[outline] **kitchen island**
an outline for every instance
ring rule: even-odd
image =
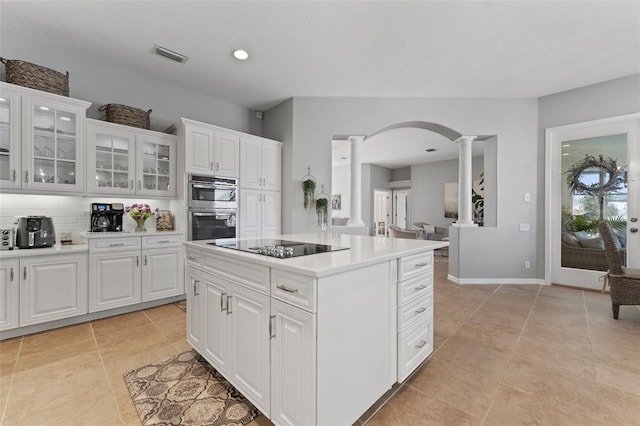
[[[308,425],[351,425],[395,383],[404,381],[433,351],[433,249],[447,247],[448,242],[384,238],[321,233],[284,235],[277,239],[326,245],[349,249],[289,258],[276,258],[214,245],[209,241],[186,242],[187,341],[275,424]]]

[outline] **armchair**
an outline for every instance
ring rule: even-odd
[[[388,230],[389,228],[389,237],[394,238],[417,239],[417,232],[412,230],[406,230],[399,227],[395,225],[389,225]]]

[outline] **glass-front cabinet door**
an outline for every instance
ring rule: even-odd
[[[140,194],[154,196],[173,196],[176,192],[175,183],[176,169],[176,141],[172,137],[168,137],[152,135],[139,135],[137,140],[138,156],[138,163],[137,167],[138,179],[138,184],[137,193]]]
[[[0,92],[0,188],[21,188],[20,176],[21,174],[20,149],[21,144],[20,121],[20,106],[21,96],[2,85]]]
[[[84,187],[84,124],[86,107],[75,108],[74,106],[35,97],[23,97],[22,105],[23,121],[23,188],[28,189],[46,190],[70,192],[81,192]]]
[[[88,148],[87,175],[87,189],[89,193],[131,194],[135,193],[135,133],[118,129],[111,125],[88,120],[87,127]]]

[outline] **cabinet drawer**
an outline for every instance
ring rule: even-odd
[[[210,273],[221,276],[231,281],[245,286],[265,294],[269,294],[269,286],[270,280],[269,267],[261,265],[257,265],[246,262],[239,261],[231,258],[209,253],[203,253],[203,270]]]
[[[142,248],[158,248],[168,246],[174,246],[182,244],[183,239],[183,235],[168,235],[164,236],[151,236],[142,238]]]
[[[141,249],[141,238],[131,237],[129,238],[108,238],[90,239],[89,246],[89,251],[93,252],[116,251]]]
[[[432,269],[433,263],[433,250],[404,257],[398,259],[398,280],[404,280]]]
[[[433,292],[429,292],[424,294],[418,298],[406,304],[405,306],[398,308],[398,330],[401,331],[411,326],[426,317],[432,317],[433,313]]]
[[[316,303],[317,295],[315,282],[315,278],[284,271],[272,269],[271,274],[271,291],[272,297],[301,308],[310,312],[316,312]]]
[[[433,319],[431,315],[429,318],[426,317],[418,322],[408,329],[398,334],[398,382],[402,382],[433,352]]]
[[[190,247],[186,247],[186,262],[187,266],[189,266],[197,268],[201,268],[202,266],[203,255],[201,251]]]
[[[432,292],[433,284],[433,278],[432,274],[427,274],[423,275],[419,275],[405,281],[398,283],[398,306],[402,306],[406,303],[424,294]]]

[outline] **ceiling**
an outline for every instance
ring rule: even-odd
[[[538,97],[640,72],[640,1],[590,1],[449,1],[142,1],[1,1],[0,6],[0,31],[36,33],[46,43],[71,49],[77,55],[123,67],[255,110],[263,111],[290,97]],[[186,63],[180,64],[154,54],[152,49],[157,44],[190,57]],[[235,60],[230,53],[236,48],[245,48],[251,57],[243,62]]]
[[[91,60],[119,66],[261,112],[291,97],[539,97],[640,72],[640,1],[390,1],[12,1],[0,0],[0,31],[36,33],[46,44],[66,48]],[[377,134],[363,144],[362,161],[390,168],[457,158],[457,145],[437,133],[404,127]],[[183,65],[152,53],[157,44],[190,57]],[[349,146],[345,141],[336,141],[335,164],[349,160]],[[235,48],[247,49],[250,58],[242,63],[231,56]],[[482,153],[482,143],[474,143],[474,155]],[[423,151],[428,148],[438,149],[433,154]],[[29,60],[27,49],[25,56],[17,59]]]

